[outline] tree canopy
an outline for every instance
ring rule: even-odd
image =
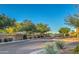
[[[75,15],[67,17],[66,21],[65,19],[67,25],[68,25],[72,26],[76,28],[79,27],[79,16],[78,15]]]
[[[64,35],[68,34],[70,32],[70,28],[64,27],[63,27],[59,29],[59,33],[63,34]]]
[[[0,29],[2,29],[10,26],[14,26],[15,25],[16,21],[15,19],[10,18],[4,14],[0,14]]]
[[[40,23],[36,25],[36,28],[38,32],[43,33],[50,31],[50,29],[47,24]]]
[[[27,20],[28,21],[23,21],[25,22],[21,23],[22,27],[21,26],[20,31],[35,31],[35,23],[34,25],[31,21]]]
[[[0,31],[3,32],[3,29],[6,33],[10,33],[19,32],[26,31],[28,33],[33,33],[31,34],[36,33],[44,33],[50,31],[50,29],[47,24],[41,23],[35,24],[31,21],[27,19],[26,18],[23,22],[19,22],[19,23],[15,20],[17,19],[11,18],[9,17],[4,14],[0,14]]]

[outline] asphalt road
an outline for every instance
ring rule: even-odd
[[[28,54],[32,52],[40,49],[43,48],[44,44],[48,42],[49,41],[36,40],[24,40],[26,41],[12,43],[4,44],[0,44],[0,54]]]

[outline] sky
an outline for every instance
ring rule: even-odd
[[[36,24],[39,23],[43,23],[48,24],[48,25],[51,29],[53,32],[57,32],[59,29],[59,28],[68,26],[63,23],[65,23],[64,19],[69,15],[72,15],[77,13],[76,7],[74,5],[66,4],[6,4],[8,5],[4,4],[0,4],[0,13],[3,13],[12,18],[14,18],[18,21],[16,22],[21,22],[26,19],[30,20],[34,23]]]

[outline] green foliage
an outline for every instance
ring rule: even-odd
[[[64,27],[63,27],[59,29],[59,33],[63,34],[63,36],[65,36],[70,32],[70,28]]]
[[[45,52],[48,54],[56,54],[60,51],[59,50],[57,47],[55,42],[48,44],[45,48]]]
[[[63,27],[59,29],[59,33],[67,34],[70,30],[70,29],[66,27]]]
[[[76,14],[76,15],[69,16],[66,20],[66,24],[72,26],[76,28],[76,31],[77,35],[76,35],[78,38],[79,30],[79,15]]]
[[[0,28],[0,33],[5,33],[6,31],[7,30],[1,29]]]
[[[77,45],[73,50],[73,51],[75,54],[79,54],[79,45]]]
[[[28,20],[26,20],[22,23],[21,24],[22,26],[19,31],[26,31],[26,32],[31,34],[32,32],[32,34],[37,33],[42,33],[42,34],[48,31],[49,31],[49,29],[47,25],[45,24],[40,23],[38,24],[34,24],[30,21]]]
[[[28,31],[26,32],[30,31],[34,32],[35,30],[35,25],[30,21],[28,20],[22,23],[22,28],[21,26],[20,31]]]
[[[65,44],[64,42],[60,41],[56,41],[57,46],[59,49],[63,49]]]
[[[44,33],[50,30],[50,29],[46,24],[40,23],[36,25],[36,28],[38,32],[43,33]]]
[[[75,15],[71,16],[70,16],[65,20],[66,22],[66,24],[70,25],[77,28],[78,26],[79,28],[79,16]]]
[[[4,14],[0,14],[0,28],[3,29],[9,26],[14,26],[16,21],[15,19],[12,19],[7,16]]]
[[[45,48],[45,52],[48,54],[55,54],[60,53],[60,50],[63,49],[65,44],[63,44],[65,43],[60,41],[57,41],[53,42],[49,44],[47,44],[47,46]]]
[[[37,24],[32,23],[30,20],[24,20],[23,22],[19,23],[16,22],[16,19],[9,18],[9,17],[4,14],[0,14],[0,32],[4,32],[6,31],[2,31],[6,29],[8,30],[6,32],[10,33],[8,32],[13,32],[26,31],[28,33],[32,33],[32,34],[40,32],[38,33],[44,33],[48,31],[49,31],[49,27],[45,24],[41,23]]]

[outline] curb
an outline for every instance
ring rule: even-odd
[[[45,54],[41,52],[44,52],[44,49],[39,49],[41,50],[37,50],[30,53],[28,54]]]
[[[1,42],[0,45],[3,44],[15,43],[20,42],[27,41],[31,41],[29,42],[33,41],[37,41],[41,42],[39,41],[41,40],[32,40],[29,39],[25,40],[21,40],[15,41],[5,42]],[[42,39],[41,41],[45,41],[47,41]],[[48,41],[49,41],[48,39],[47,42]]]
[[[3,44],[15,43],[25,41],[27,40],[20,40],[18,41],[17,41],[5,42],[0,43],[0,45]]]

